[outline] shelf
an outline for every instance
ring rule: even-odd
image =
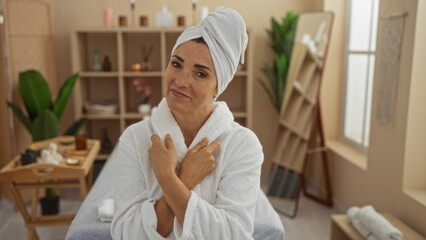
[[[120,27],[115,30],[124,33],[172,33],[181,33],[187,28],[185,27]]]
[[[107,119],[105,120],[114,119],[119,119],[120,117],[120,115],[118,114],[98,114],[100,115],[92,114],[83,114],[83,117],[87,117],[86,118],[95,120],[98,119]]]
[[[106,161],[110,156],[110,154],[98,154],[97,158],[96,156],[96,161]]]
[[[277,165],[290,170],[294,172],[298,172],[301,170],[296,167],[291,165],[291,164],[284,162],[282,162],[278,160],[273,160],[272,162]]]
[[[293,89],[301,95],[304,99],[305,100],[312,105],[315,105],[316,104],[316,100],[312,99],[306,94],[305,94],[301,88],[301,87],[299,82],[295,81],[293,85],[294,87]]]
[[[87,77],[118,77],[119,75],[119,73],[117,72],[82,72],[78,75],[83,78]]]
[[[123,77],[161,77],[163,75],[161,71],[151,71],[147,72],[123,72]]]
[[[243,76],[247,76],[248,75],[248,71],[237,71],[235,74],[236,77]]]
[[[219,96],[218,101],[222,101],[226,102],[231,111],[240,112],[247,112],[247,102],[248,94],[245,90],[244,92],[243,89],[247,89],[248,85],[247,78],[243,76],[235,76],[234,78],[229,84],[223,93]]]
[[[281,120],[280,118],[279,123],[282,125],[287,129],[293,133],[297,135],[303,139],[303,140],[307,141],[309,137],[304,134],[303,134],[292,127],[289,123],[282,119]]]
[[[311,57],[318,67],[318,68],[322,69],[323,65],[323,61],[317,57],[314,53],[311,52],[309,48],[308,49],[308,53],[310,57]]]
[[[245,118],[247,117],[247,113],[242,111],[232,111],[234,118]]]
[[[145,78],[145,87],[149,86],[151,90],[151,96],[148,102],[152,106],[157,106],[164,97],[165,71],[170,58],[171,52],[179,36],[186,29],[182,27],[114,27],[110,28],[85,28],[74,31],[71,39],[72,65],[73,72],[79,72],[81,80],[77,82],[74,92],[74,110],[75,116],[88,118],[83,131],[90,137],[96,139],[103,139],[107,134],[113,146],[118,140],[120,135],[131,125],[141,121],[146,115],[138,113],[138,105],[144,98],[134,85],[134,78]],[[246,64],[240,65],[233,80],[218,100],[226,102],[233,113],[235,121],[246,127],[250,127],[251,121],[251,112],[252,72],[249,68],[251,46],[249,43],[245,57]],[[83,110],[86,102],[103,104],[107,102],[117,103],[118,111],[113,114],[90,114]],[[95,59],[95,48],[99,53],[100,63],[108,55],[112,68],[112,72],[98,72],[92,71]],[[146,67],[151,71],[131,72],[132,64],[141,62],[146,57],[148,49],[153,49],[147,61],[152,65]],[[99,158],[107,159],[108,155],[101,154]]]
[[[149,116],[149,114],[145,115],[138,113],[126,113],[124,116],[125,119],[140,119],[142,120],[145,116]]]

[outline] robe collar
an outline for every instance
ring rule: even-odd
[[[193,148],[197,144],[205,137],[209,139],[209,144],[218,138],[223,133],[230,129],[234,118],[226,103],[221,101],[213,103],[213,112],[198,132],[191,145],[187,149],[184,139],[183,134],[170,109],[165,98],[163,98],[158,107],[152,115],[151,120],[154,131],[154,133],[158,135],[163,142],[166,134],[170,134],[175,146],[177,153],[179,163],[186,154],[188,150]]]

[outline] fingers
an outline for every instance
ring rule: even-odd
[[[158,135],[156,134],[152,135],[151,138],[152,144],[159,143],[160,142],[161,144],[161,141]]]
[[[206,146],[205,149],[206,150],[211,153],[212,153],[217,150],[220,146],[219,142],[215,141],[213,141],[210,145]]]
[[[202,149],[207,146],[208,142],[208,140],[206,137],[202,139],[196,146],[191,149],[196,152],[197,152],[201,150]]]
[[[170,135],[171,134],[166,134],[165,139],[166,148],[169,149],[174,149],[175,147],[172,139]]]

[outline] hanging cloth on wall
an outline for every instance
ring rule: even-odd
[[[380,123],[389,125],[393,125],[394,121],[395,102],[398,77],[398,71],[400,51],[402,39],[404,18],[405,13],[400,13],[396,14],[383,15],[380,28],[379,50],[378,48],[380,58],[379,62],[378,85],[378,98],[376,116],[376,120]]]

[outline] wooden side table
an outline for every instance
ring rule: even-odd
[[[350,222],[349,218],[344,214],[337,215],[332,215],[331,236],[330,240],[365,240],[365,238],[360,235]],[[425,238],[423,237],[393,215],[386,213],[381,213],[383,217],[385,217],[391,224],[402,232],[403,236],[403,240],[425,240]]]
[[[93,163],[100,150],[100,141],[87,139],[87,151],[72,152],[75,148],[74,143],[65,146],[60,143],[74,142],[74,137],[65,136],[34,143],[28,147],[34,150],[48,148],[49,144],[53,142],[57,144],[59,153],[70,152],[70,158],[79,159],[80,163],[77,165],[68,165],[63,162],[59,165],[40,163],[40,158],[37,159],[37,163],[22,166],[20,162],[20,156],[17,156],[0,171],[0,179],[8,184],[16,205],[24,219],[28,232],[28,239],[39,239],[34,227],[57,225],[66,225],[70,224],[75,215],[59,215],[37,216],[38,196],[39,189],[48,187],[57,188],[61,188],[73,186],[79,186],[81,189],[82,197],[85,198],[91,186],[93,175]],[[21,189],[34,189],[34,194],[32,200],[31,214],[28,212],[20,192]]]

